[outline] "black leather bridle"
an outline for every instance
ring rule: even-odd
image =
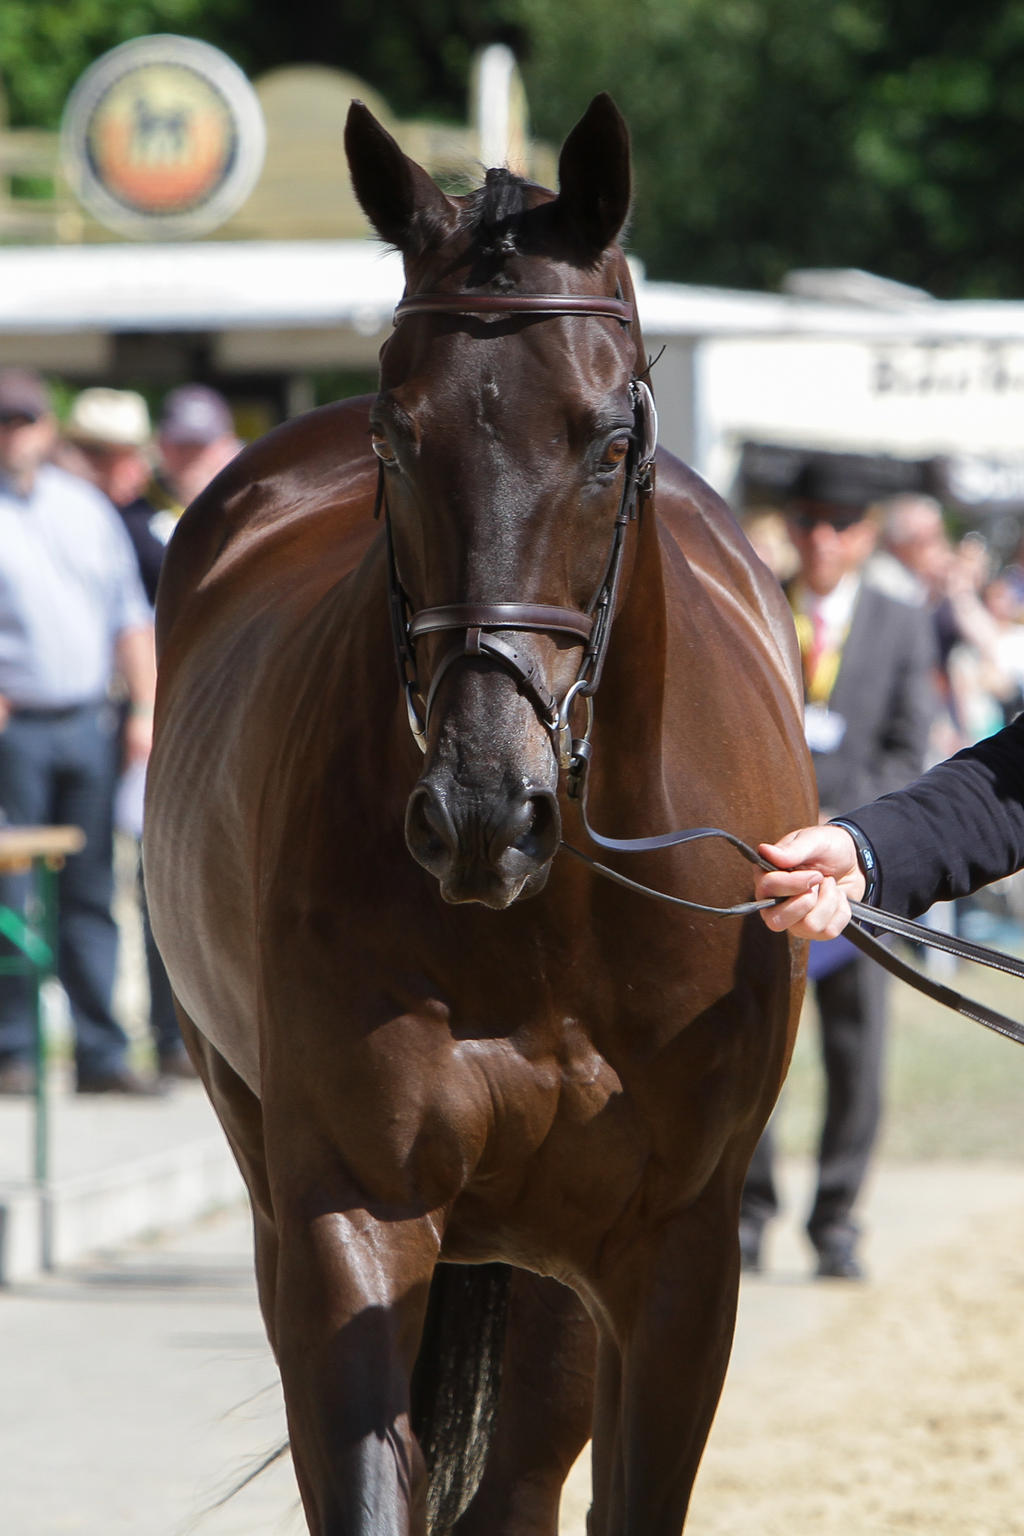
[[[570,715],[576,698],[591,699],[601,678],[616,607],[626,532],[651,488],[657,437],[657,417],[650,388],[634,374],[628,382],[635,426],[625,464],[622,493],[603,579],[586,611],[533,602],[456,603],[413,610],[399,575],[387,502],[384,465],[379,467],[376,515],[384,511],[390,613],[395,652],[411,733],[425,753],[427,726],[439,685],[451,666],[464,656],[486,656],[512,675],[520,692],[529,698],[552,739],[561,767],[568,768],[572,750]],[[395,324],[412,315],[510,316],[533,320],[559,316],[589,316],[613,319],[627,327],[634,319],[634,305],[620,297],[538,294],[492,295],[419,294],[401,300],[394,313]],[[541,666],[513,644],[509,634],[524,631],[570,635],[584,647],[575,681],[559,701],[548,686]],[[462,637],[446,649],[436,665],[425,698],[420,685],[415,642],[424,635],[450,632]]]

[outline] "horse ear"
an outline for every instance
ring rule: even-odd
[[[362,102],[354,100],[350,105],[345,128],[345,145],[354,193],[361,207],[380,236],[405,254],[417,254],[443,235],[454,213],[454,206],[422,167],[405,155],[397,143]]]
[[[602,92],[593,99],[586,112],[566,138],[559,159],[559,191],[554,208],[564,229],[583,241],[593,256],[597,256],[616,240],[628,216],[631,198],[631,179],[629,134],[625,121],[611,97]]]

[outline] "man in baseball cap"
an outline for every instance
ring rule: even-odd
[[[52,406],[46,389],[39,376],[29,371],[11,368],[0,372],[0,421],[8,423],[19,421],[35,422],[52,414]]]
[[[230,408],[224,397],[212,388],[199,384],[187,384],[174,389],[166,398],[158,425],[158,441],[161,461],[170,489],[183,508],[193,501],[222,468],[235,457],[242,445],[236,434]]]

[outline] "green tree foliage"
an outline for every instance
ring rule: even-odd
[[[211,7],[198,0],[51,0],[2,0],[0,7],[0,78],[6,99],[8,119],[14,125],[57,127],[68,92],[82,73],[102,53],[124,41],[151,33],[170,32],[216,41],[206,27],[206,13]],[[218,15],[242,18],[244,0],[216,0]]]
[[[507,41],[519,54],[525,46],[525,36],[517,18],[518,0],[287,0],[259,0],[247,9],[243,25],[233,30],[229,53],[254,72],[287,62],[318,62],[349,70],[376,86],[399,116],[428,115],[460,122],[465,120],[471,62],[479,49],[490,41]]]
[[[865,211],[873,224],[862,233],[869,260],[887,260],[887,271],[942,295],[1019,296],[1024,290],[1024,199],[1021,195],[1024,139],[1024,4],[1017,0],[966,8],[943,0],[911,4],[903,0],[871,58],[851,151],[850,171],[872,190]]]
[[[740,286],[775,287],[787,269],[804,266],[861,266],[943,295],[1017,295],[1024,291],[1024,201],[1017,191],[1024,101],[1024,2],[995,0],[980,8],[934,0],[636,0],[626,12],[602,0],[574,0],[572,7],[550,7],[547,0],[521,0],[535,46],[525,68],[536,128],[542,135],[557,135],[596,88],[610,89],[631,123],[636,157],[636,211],[632,242],[653,276]]]
[[[101,54],[124,40],[153,33],[169,32],[201,39],[224,49],[250,76],[287,63],[320,63],[351,71],[377,87],[400,115],[432,115],[460,122],[465,117],[470,65],[475,52],[488,41],[505,40],[519,51],[525,46],[523,32],[516,20],[517,0],[303,0],[139,0],[2,0],[0,7],[0,68],[11,124],[56,126],[67,94],[80,74]]]

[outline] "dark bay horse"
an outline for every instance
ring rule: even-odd
[[[252,1194],[260,1303],[282,1374],[293,1457],[309,1528],[319,1536],[444,1532],[553,1536],[563,1476],[592,1434],[594,1481],[590,1536],[678,1536],[727,1365],[738,1284],[737,1213],[744,1171],[786,1071],[802,992],[802,949],[758,922],[666,907],[605,881],[560,849],[560,839],[590,849],[564,768],[589,759],[589,815],[598,831],[627,837],[716,824],[753,843],[813,818],[792,627],[780,592],[711,490],[667,452],[654,457],[647,363],[619,235],[631,200],[628,132],[611,100],[599,96],[562,146],[557,195],[497,170],[468,197],[446,196],[360,104],[352,105],[345,136],[355,190],[374,227],[405,256],[407,293],[382,354],[380,394],[329,406],[285,424],[243,452],[185,514],[169,549],[158,606],[160,697],[147,800],[145,858],[153,924],[172,979],[186,1038]],[[750,895],[749,866],[720,842],[607,858],[677,897],[723,906]]]

